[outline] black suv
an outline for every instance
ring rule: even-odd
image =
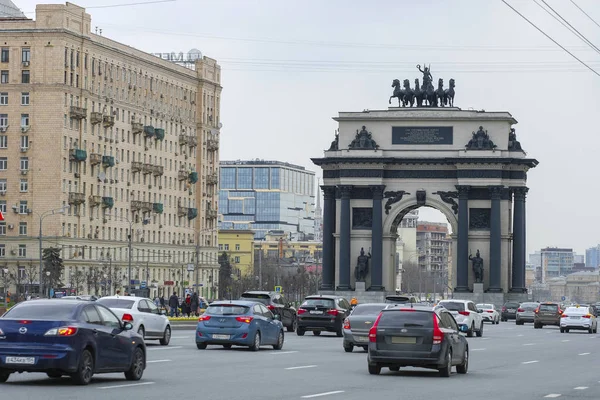
[[[516,315],[517,311],[520,306],[520,303],[516,302],[506,302],[503,306],[501,310],[501,322],[505,322],[509,319],[516,319]]]
[[[338,337],[343,337],[343,322],[350,314],[351,310],[351,306],[345,298],[339,296],[329,295],[316,295],[306,297],[297,312],[298,319],[297,336],[303,336],[306,331],[312,331],[315,336],[319,336],[322,331],[335,332]]]
[[[297,325],[296,310],[290,303],[286,302],[281,294],[276,292],[262,291],[246,291],[241,296],[241,300],[260,302],[266,306],[274,315],[278,315],[283,324],[287,329],[288,332],[295,332]]]

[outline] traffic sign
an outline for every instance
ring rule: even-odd
[[[187,271],[190,272],[195,270],[195,265],[190,263],[191,264],[187,264]]]
[[[282,286],[275,286],[275,292],[277,293],[281,293],[282,291]]]
[[[143,289],[147,288],[147,282],[145,281],[141,281],[141,288]]]
[[[563,301],[567,300],[566,299],[566,296],[562,296],[561,299]]]

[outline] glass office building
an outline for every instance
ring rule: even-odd
[[[255,161],[220,161],[220,179],[219,212],[222,216],[219,223],[219,229],[249,229],[255,231],[255,239],[263,239],[269,230],[282,230],[290,235],[293,240],[314,240],[315,198],[315,172],[307,170],[303,167],[283,162],[257,160]]]

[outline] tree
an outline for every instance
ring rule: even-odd
[[[220,265],[219,274],[219,283],[218,287],[219,291],[219,298],[223,299],[228,297],[227,294],[231,292],[232,280],[231,276],[232,272],[232,269],[229,257],[227,253],[223,252],[219,257],[218,261]]]
[[[39,265],[34,264],[33,262],[29,262],[25,268],[25,275],[26,283],[28,287],[28,291],[30,295],[33,291],[32,288],[38,285],[39,281]]]
[[[61,280],[64,268],[63,260],[60,255],[60,248],[49,247],[43,250],[44,273],[48,278],[47,284],[49,288],[53,287],[63,287]]]
[[[86,281],[86,275],[84,271],[84,267],[78,267],[76,266],[74,271],[70,275],[70,286],[72,290],[74,290],[76,295],[81,293],[79,292],[83,290],[83,287]]]
[[[85,280],[87,287],[88,294],[92,294],[97,295],[99,294],[99,281],[101,273],[99,268],[96,266],[90,266],[88,270],[85,275]]]

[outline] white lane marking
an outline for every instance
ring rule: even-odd
[[[546,334],[550,334],[555,333],[553,331],[550,331],[546,332]]]
[[[588,389],[588,387],[582,386],[578,387],[575,387],[574,390],[584,390]]]
[[[486,338],[481,338],[481,340],[490,340],[490,338],[488,337],[484,337]]]
[[[560,342],[568,342],[571,340],[565,339],[567,340],[563,340]]]
[[[146,363],[157,363],[172,362],[172,360],[168,359],[165,359],[161,360],[156,360],[146,361]]]
[[[519,334],[519,335],[516,336],[518,337],[523,337],[524,335],[523,334]]]
[[[537,343],[526,343],[521,345],[525,346],[532,346],[536,344]]]
[[[298,353],[298,351],[277,351],[273,352],[268,353],[270,354],[289,354]]]
[[[474,349],[471,349],[471,351],[484,351],[487,349],[485,348],[478,348]]]
[[[545,398],[556,398],[561,396],[561,394],[549,394],[545,396],[543,397]]]
[[[522,362],[522,364],[530,364],[537,363],[540,361],[536,360],[534,360],[532,361]]]
[[[592,353],[586,352],[584,353],[577,354],[580,356],[583,356],[591,354]]]
[[[99,387],[96,389],[112,389],[123,388],[139,386],[146,385],[150,385],[156,383],[154,382],[143,382],[141,383],[132,384],[128,384],[109,386]]]
[[[183,346],[166,346],[162,347],[150,347],[146,349],[149,351],[154,350],[152,351],[161,350],[170,350],[183,348]]]
[[[313,368],[318,366],[316,365],[308,365],[304,366],[300,366],[292,367],[285,368],[285,370],[295,370],[300,369]]]
[[[171,339],[187,339],[193,337],[191,336],[172,336]]]
[[[341,391],[335,391],[327,392],[311,395],[307,395],[300,397],[303,398],[307,399],[309,398],[313,398],[331,395],[343,393],[345,392],[343,391],[339,390]]]

